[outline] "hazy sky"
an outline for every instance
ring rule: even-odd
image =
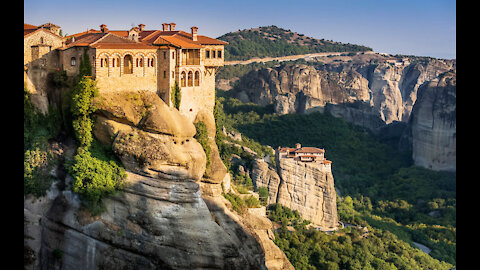
[[[193,1],[189,0],[177,1],[148,0],[134,1],[79,0],[75,1],[39,0],[24,0],[24,22],[35,25],[51,22],[62,27],[63,33],[71,34],[84,31],[88,28],[99,29],[99,25],[103,23],[111,30],[129,30],[132,25],[145,24],[147,30],[160,29],[163,22],[175,22],[178,30],[190,31],[191,26],[197,25],[199,34],[215,37],[220,36],[228,32],[262,26],[274,25],[316,38],[370,46],[377,52],[448,58],[456,58],[456,1],[448,0],[333,0],[327,1],[289,0],[257,0],[227,1],[211,0]]]

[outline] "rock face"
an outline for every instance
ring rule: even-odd
[[[259,217],[262,221],[257,224],[246,222],[247,218],[253,221],[255,217],[242,217],[230,211],[225,205],[229,203],[220,194],[222,190],[221,182],[227,182],[225,174],[216,184],[217,175],[211,174],[211,181],[203,181],[206,168],[206,157],[202,147],[194,138],[195,128],[192,122],[175,110],[166,107],[158,97],[147,92],[134,92],[118,94],[105,94],[96,101],[99,107],[94,133],[101,142],[111,144],[113,150],[128,171],[126,190],[104,200],[105,211],[99,216],[93,216],[81,205],[81,201],[70,189],[72,178],[67,176],[63,189],[53,188],[46,197],[36,200],[29,197],[25,198],[24,211],[26,244],[32,263],[26,269],[265,269],[293,269],[287,258],[272,241],[267,227],[268,219]],[[199,117],[207,122],[206,116]]]
[[[416,165],[436,170],[456,171],[456,73],[450,72],[444,74],[437,79],[430,82],[422,86],[419,90],[417,101],[414,106],[410,124],[413,147],[413,156]]]
[[[336,192],[334,186],[334,180],[330,168],[316,163],[307,163],[288,158],[279,158],[277,154],[276,162],[277,166],[277,171],[268,167],[267,163],[260,159],[258,159],[254,162],[252,172],[252,180],[257,188],[263,186],[267,187],[269,191],[268,203],[278,203],[300,213],[302,217],[323,228],[335,228],[338,224],[338,220],[336,204]]]
[[[379,132],[384,126],[397,122],[408,123],[414,107],[420,97],[419,89],[424,85],[437,81],[442,74],[456,71],[456,60],[414,59],[411,63],[407,62],[400,64],[391,63],[383,61],[377,62],[335,62],[323,65],[289,64],[283,64],[276,67],[254,70],[240,78],[233,89],[229,91],[232,96],[246,102],[253,102],[261,105],[274,104],[276,114],[325,112],[370,129],[375,132]],[[431,146],[412,150],[416,152],[425,150],[427,153],[420,155],[413,155],[413,159],[420,158],[429,159],[423,161],[417,160],[417,164],[428,164],[438,162],[431,159],[438,154],[429,152],[438,146]],[[431,142],[449,141],[453,138],[447,133],[425,133],[426,136],[436,136],[425,139]],[[454,80],[450,85],[451,91],[455,91],[456,85]],[[418,144],[413,144],[408,148],[415,148]],[[443,167],[456,166],[452,163]],[[440,168],[443,166],[431,166],[431,168]],[[456,107],[455,102],[448,105]],[[448,137],[439,138],[444,135]]]

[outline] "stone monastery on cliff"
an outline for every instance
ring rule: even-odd
[[[325,150],[314,147],[302,147],[300,143],[297,143],[295,148],[282,147],[278,147],[277,152],[279,158],[291,158],[298,161],[307,162],[315,162],[330,167],[332,162],[324,158]]]
[[[24,24],[24,63],[26,73],[41,69],[47,72],[63,69],[70,76],[79,74],[80,61],[86,52],[92,65],[92,76],[95,80],[100,91],[147,90],[157,93],[165,103],[171,106],[171,90],[176,82],[181,89],[182,98],[179,110],[189,118],[193,118],[202,109],[213,110],[215,91],[215,75],[217,71],[224,63],[224,45],[229,43],[198,34],[198,28],[194,26],[189,33],[175,29],[175,23],[162,23],[162,30],[146,30],[145,25],[141,24],[128,30],[109,30],[105,24],[100,25],[100,30],[92,29],[65,37],[59,36],[60,26],[49,23],[38,26]]]

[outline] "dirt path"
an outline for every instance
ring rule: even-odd
[[[238,61],[225,61],[224,64],[226,65],[230,65],[243,64],[241,65],[249,64],[255,62],[265,62],[277,60],[278,61],[290,61],[297,60],[303,58],[324,57],[332,55],[337,56],[342,54],[349,53],[350,52],[325,52],[321,53],[315,53],[309,54],[295,55],[279,57],[254,58],[248,60]],[[371,54],[375,52],[372,51],[368,51],[363,53],[367,54]]]

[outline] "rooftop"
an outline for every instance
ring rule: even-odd
[[[153,46],[159,46],[163,45],[187,49],[201,48],[205,45],[226,45],[229,43],[202,35],[197,35],[197,40],[193,40],[192,33],[188,33],[183,31],[157,30],[139,30],[142,28],[135,27],[130,30],[107,30],[106,25],[102,25],[101,28],[106,29],[105,31],[90,29],[83,32],[67,36],[67,46],[61,49],[66,49],[72,46],[89,46],[93,47],[93,43],[97,44],[96,48],[124,48],[121,46],[125,45],[129,48],[154,48]],[[108,42],[104,40],[98,41],[101,38],[107,34],[122,38],[122,40],[119,39],[114,42]],[[128,39],[129,33],[132,29],[138,32],[138,42]],[[109,40],[114,40],[110,36]]]

